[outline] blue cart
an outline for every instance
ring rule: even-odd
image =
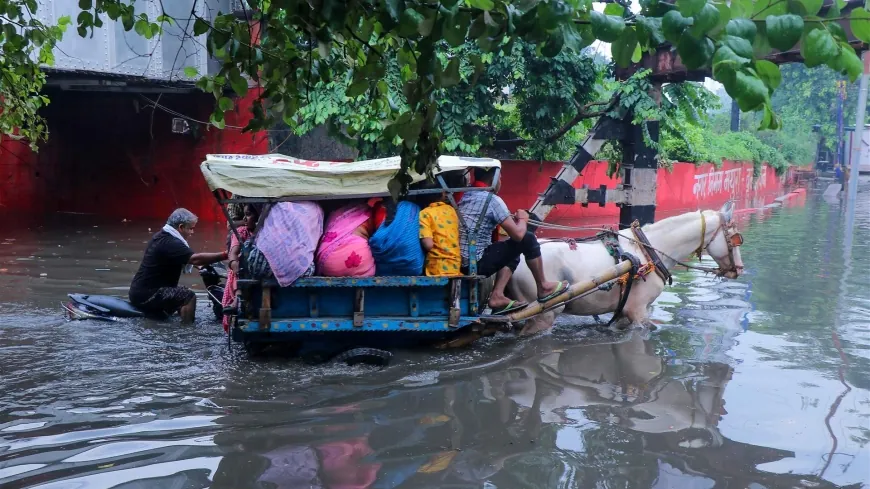
[[[387,363],[392,348],[411,348],[420,346],[453,347],[466,345],[483,336],[510,329],[511,324],[550,310],[628,271],[628,266],[615,267],[611,274],[588,284],[576,284],[562,295],[543,304],[536,304],[508,317],[483,315],[485,278],[477,275],[473,240],[469,243],[470,251],[469,275],[450,277],[409,276],[343,277],[307,277],[298,279],[291,286],[281,287],[275,280],[254,280],[246,277],[243,266],[238,281],[238,305],[232,318],[229,339],[242,344],[251,354],[271,345],[278,345],[311,360],[337,359],[348,362]],[[223,210],[228,203],[307,201],[368,198],[388,195],[388,183],[399,167],[399,157],[347,163],[301,160],[281,155],[209,155],[200,169]],[[494,191],[500,174],[498,169],[492,188],[470,187],[464,173],[476,167],[501,169],[499,160],[442,156],[439,160],[438,187],[408,191],[410,195],[447,192],[454,207],[453,193],[459,192]],[[462,175],[460,186],[448,186],[443,174]]]

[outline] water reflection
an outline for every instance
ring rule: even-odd
[[[70,287],[93,290],[123,287],[135,269],[146,227],[38,228],[0,248],[2,303],[0,307],[0,485],[4,488],[322,488],[326,489],[479,488],[569,488],[858,487],[870,479],[870,288],[863,270],[870,268],[870,218],[860,216],[853,229],[852,246],[845,252],[841,209],[811,197],[804,206],[745,215],[747,273],[737,282],[722,281],[690,271],[677,272],[675,285],[658,299],[652,315],[660,330],[617,335],[598,330],[593,324],[566,318],[548,335],[517,341],[507,337],[488,338],[471,349],[449,352],[400,352],[394,365],[384,370],[327,366],[313,368],[281,358],[257,363],[226,349],[219,326],[203,319],[192,327],[133,321],[115,324],[63,322],[53,309]],[[198,247],[223,239],[219,228],[210,236],[197,235]],[[52,252],[65,257],[54,265]]]

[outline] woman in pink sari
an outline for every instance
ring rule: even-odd
[[[375,263],[368,241],[371,231],[373,212],[371,207],[365,202],[348,204],[332,212],[326,222],[323,236],[315,257],[318,275],[338,277],[353,276],[363,277],[375,275]]]
[[[242,244],[252,238],[263,206],[251,204],[244,205],[243,225],[238,227],[235,233],[230,233],[229,258],[226,283],[222,300],[222,304],[225,309],[233,305],[235,301],[237,289],[237,283],[239,268],[239,262]],[[229,316],[225,315],[223,318],[223,323],[224,331],[227,332],[229,328]],[[237,235],[241,238],[240,242]]]

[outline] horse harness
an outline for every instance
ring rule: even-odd
[[[639,279],[646,281],[646,277],[653,272],[657,273],[663,281],[671,285],[674,280],[641,228],[639,223],[636,219],[629,228],[634,236],[634,241],[639,244],[646,261],[642,265],[636,256],[623,250],[619,242],[620,235],[615,232],[602,232],[597,235],[617,264],[624,260],[629,260],[632,265],[631,270],[617,279],[616,283],[620,286],[620,299],[616,310],[608,325],[611,325],[620,318],[631,292],[633,284]],[[611,290],[613,284],[609,284],[601,290]]]
[[[738,232],[734,232],[729,235],[726,221],[723,215],[719,213],[720,218],[719,222],[719,226],[709,241],[705,243],[706,227],[706,219],[703,212],[701,212],[701,220],[702,224],[701,239],[700,245],[694,253],[700,259],[703,252],[716,238],[720,232],[724,234],[726,245],[728,249],[728,257],[732,269],[724,270],[720,268],[712,269],[705,267],[693,267],[677,262],[678,263],[689,268],[694,268],[703,271],[713,273],[720,277],[725,275],[730,272],[738,273],[743,267],[737,266],[734,257],[734,249],[740,247],[743,243],[743,236]]]

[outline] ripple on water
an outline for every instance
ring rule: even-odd
[[[67,322],[59,317],[57,303],[69,292],[100,290],[121,294],[138,263],[149,224],[28,230],[0,245],[0,267],[10,271],[0,283],[0,372],[0,486],[56,488],[165,487],[254,488],[290,480],[285,470],[293,468],[301,486],[337,487],[350,480],[359,488],[454,487],[719,487],[827,487],[867,481],[870,433],[866,430],[870,368],[870,292],[864,271],[870,268],[870,219],[863,216],[856,227],[850,269],[843,264],[841,209],[809,198],[805,208],[781,209],[750,220],[742,253],[748,271],[740,280],[726,281],[692,270],[675,272],[675,283],[653,305],[651,318],[660,328],[652,333],[610,331],[589,318],[561,317],[550,332],[524,340],[501,334],[481,340],[470,349],[398,351],[387,369],[329,364],[314,366],[279,356],[253,361],[236,348],[229,352],[219,326],[210,321],[205,303],[194,326],[135,321],[117,323]],[[226,229],[203,226],[196,239],[203,249],[222,246]]]

